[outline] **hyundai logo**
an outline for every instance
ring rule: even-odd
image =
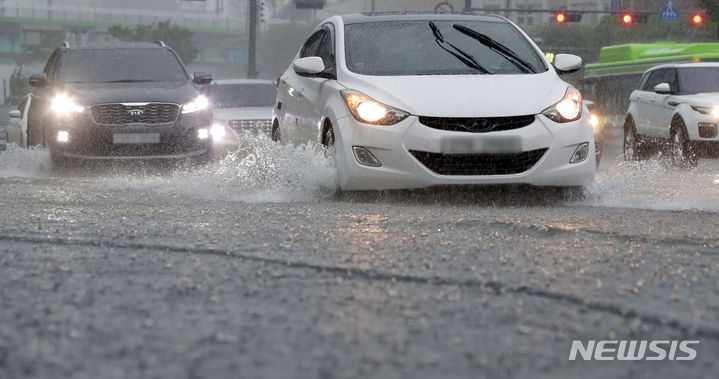
[[[132,109],[128,111],[128,114],[132,117],[136,117],[134,118],[140,117],[144,115],[144,111],[140,109]]]

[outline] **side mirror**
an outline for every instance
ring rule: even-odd
[[[299,75],[309,76],[316,75],[321,73],[326,69],[321,57],[313,56],[311,57],[300,58],[293,61],[293,68],[295,72]]]
[[[22,115],[20,111],[18,110],[11,110],[8,112],[8,116],[11,118],[15,118],[18,119],[22,118]]]
[[[575,72],[582,68],[582,58],[578,56],[570,54],[557,54],[554,59],[554,66],[559,74],[566,74],[570,73]]]
[[[196,84],[201,85],[205,85],[211,83],[213,79],[211,74],[206,72],[194,72],[193,75],[193,82]]]
[[[40,74],[32,74],[28,80],[29,85],[30,83],[30,86],[38,88],[47,86],[48,82],[47,76],[43,73],[38,73]]]
[[[669,84],[667,83],[659,83],[661,84],[657,84],[654,88],[655,93],[665,95],[671,94],[671,88]]]

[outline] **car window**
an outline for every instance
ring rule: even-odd
[[[650,72],[648,77],[645,81],[642,88],[643,91],[654,92],[655,86],[661,83],[663,78],[662,71],[664,70],[658,69],[659,70],[654,70]]]
[[[321,57],[326,68],[335,68],[334,42],[332,34],[327,26],[322,29],[324,29],[323,37],[318,47],[317,56]]]
[[[303,46],[300,53],[300,58],[312,56],[317,56],[318,51],[320,43],[321,43],[326,31],[325,29],[320,29],[309,37]]]
[[[58,78],[61,82],[70,83],[149,82],[188,81],[187,74],[179,60],[170,50],[157,48],[139,49],[82,49],[66,51],[58,62],[59,72]]]
[[[24,115],[24,113],[27,102],[29,98],[30,97],[26,96],[20,102],[17,109],[19,110],[21,114],[21,119]]]
[[[706,93],[719,92],[719,67],[686,67],[679,70],[680,90],[680,94],[689,94]]]
[[[245,83],[241,84],[216,84],[209,87],[209,96],[213,107],[218,108],[251,107],[256,106],[274,106],[276,98],[276,88],[274,83]]]
[[[674,68],[671,68],[662,70],[660,83],[667,83],[670,85],[670,89],[674,92],[678,91],[678,87],[677,70]]]
[[[508,58],[475,39],[457,30],[456,26],[461,26],[482,34],[505,46],[518,57],[527,62],[535,74],[549,70],[540,56],[525,37],[512,24],[502,21],[456,20],[458,21],[438,20],[433,22],[447,43],[443,45],[438,42],[428,20],[400,20],[349,24],[345,26],[345,55],[348,69],[356,73],[368,75],[429,75],[478,74],[482,72],[467,65],[458,55],[469,55],[482,66],[495,74],[520,74],[525,73]],[[450,43],[463,52],[458,54],[452,47],[448,47]]]

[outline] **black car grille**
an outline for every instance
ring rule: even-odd
[[[90,111],[93,120],[96,124],[109,125],[142,124],[150,124],[150,125],[174,123],[177,119],[179,114],[179,106],[175,104],[163,103],[150,103],[150,104],[139,106],[135,106],[119,104],[104,104],[91,106]]]
[[[419,122],[424,125],[436,129],[450,131],[481,133],[509,130],[521,128],[529,125],[535,121],[535,115],[528,115],[524,116],[502,117],[476,118],[457,118],[431,117],[419,116]]]
[[[542,157],[548,149],[544,148],[520,153],[504,154],[446,154],[425,152],[410,150],[411,154],[425,166],[432,171],[441,175],[504,175],[517,174],[525,172],[532,168]]]

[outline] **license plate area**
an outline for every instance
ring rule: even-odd
[[[465,136],[463,137],[445,137],[440,140],[440,149],[442,154],[510,154],[522,152],[522,141],[520,136],[485,136],[469,137]]]
[[[151,144],[160,142],[160,133],[114,133],[113,136],[113,144]]]

